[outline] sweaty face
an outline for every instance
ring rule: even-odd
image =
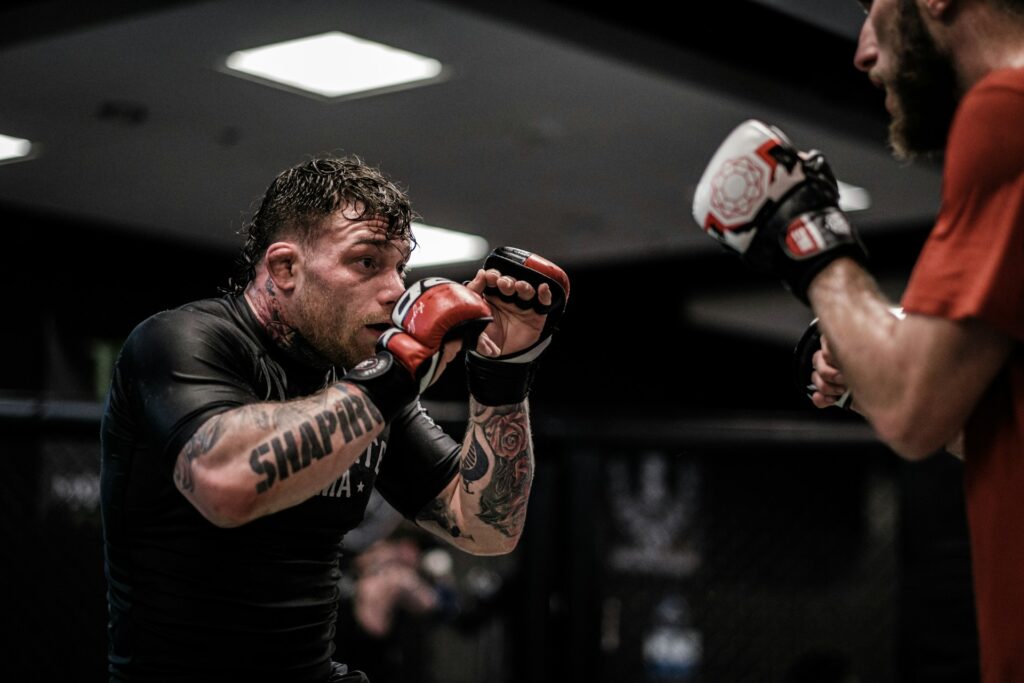
[[[404,289],[404,269],[408,258],[409,244],[403,241],[385,239],[382,222],[356,220],[351,213],[338,212],[326,220],[323,232],[308,244],[302,246],[301,272],[292,303],[291,319],[306,345],[332,364],[348,368],[374,355],[376,339],[390,324],[391,310]]]
[[[899,0],[894,51],[894,72],[887,85],[893,98],[891,109],[890,142],[897,156],[906,160],[915,156],[942,152],[944,148],[959,96],[954,68],[948,56],[941,54],[927,28],[915,0]]]

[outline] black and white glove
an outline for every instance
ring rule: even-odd
[[[838,204],[839,197],[838,184],[828,163],[819,151],[799,152],[779,129],[752,119],[741,123],[718,148],[702,176],[695,192],[692,208],[694,219],[706,233],[736,254],[755,271],[778,277],[799,300],[808,305],[807,289],[814,277],[836,258],[847,256],[863,264],[867,259],[866,251]]]

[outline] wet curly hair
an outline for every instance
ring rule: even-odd
[[[254,278],[256,269],[268,246],[286,235],[305,241],[313,238],[323,219],[347,205],[363,207],[359,218],[379,218],[386,224],[385,235],[387,239],[406,239],[415,245],[410,225],[417,217],[405,192],[376,168],[368,165],[357,155],[341,157],[328,156],[314,158],[282,171],[269,185],[256,211],[240,231],[244,239],[236,264],[235,271],[228,283],[226,292],[241,293]]]

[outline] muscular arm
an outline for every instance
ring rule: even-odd
[[[534,471],[534,460],[527,403],[502,406],[484,406],[471,399],[469,420],[460,455],[461,461],[460,470],[447,487],[416,516],[418,524],[457,547],[475,555],[497,555],[509,553],[515,548],[523,529]]]
[[[381,414],[360,388],[346,382],[339,382],[313,396],[290,401],[249,404],[217,415],[204,422],[182,449],[175,463],[174,480],[178,489],[205,517],[218,526],[233,527],[295,505],[307,499],[341,476],[381,432],[385,424]]]
[[[838,259],[816,276],[809,291],[810,301],[846,380],[856,398],[857,408],[868,420],[880,438],[901,456],[913,460],[927,457],[956,440],[973,408],[1010,353],[1010,339],[977,320],[953,321],[938,317],[909,314],[902,321],[889,314],[890,303],[868,273],[850,259]]]

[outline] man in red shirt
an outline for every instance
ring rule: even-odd
[[[694,199],[694,217],[709,234],[740,254],[752,267],[780,276],[789,289],[812,308],[825,342],[814,356],[813,401],[819,408],[831,405],[849,389],[878,436],[901,456],[916,461],[950,448],[963,457],[977,613],[982,678],[986,683],[1024,681],[1024,356],[1021,349],[1024,327],[1024,2],[1017,0],[878,0],[862,2],[867,12],[854,61],[886,94],[892,148],[900,159],[942,152],[945,163],[940,211],[899,305],[905,315],[898,316],[865,267],[866,259],[856,235],[838,209],[834,177],[818,152],[796,152],[780,130],[748,121],[729,138],[711,162]],[[759,186],[758,164],[763,164],[764,182]],[[755,198],[752,208],[734,200]]]

